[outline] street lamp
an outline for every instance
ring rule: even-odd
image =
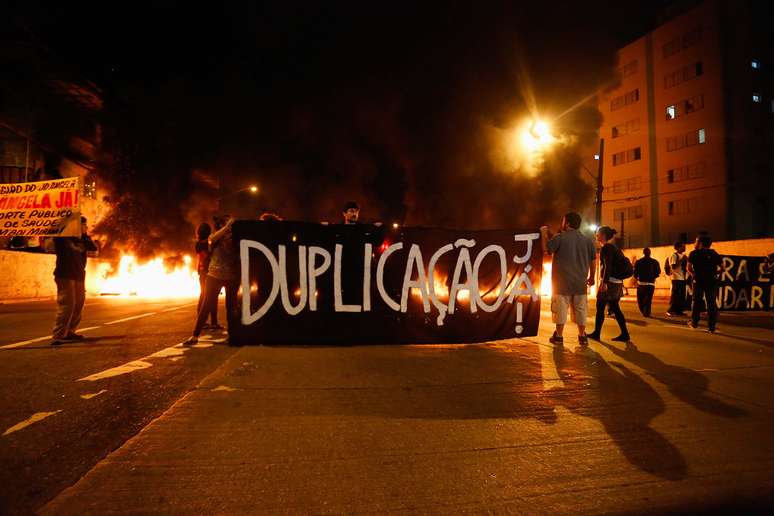
[[[254,194],[258,193],[259,189],[260,188],[256,185],[251,185],[246,187],[226,194],[219,197],[217,200],[221,200],[227,197],[243,192],[248,191]]]

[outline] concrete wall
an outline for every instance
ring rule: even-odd
[[[0,250],[0,271],[2,279],[0,283],[0,303],[49,299],[56,297],[56,289],[53,274],[56,258],[54,254],[36,253]],[[87,295],[96,295],[94,278],[96,277],[99,260],[90,258],[87,267],[86,281]]]
[[[774,251],[774,238],[714,242],[712,246],[718,253],[728,255],[751,256],[765,256]],[[662,275],[657,279],[655,297],[669,297],[671,286],[671,280],[663,274],[663,264],[666,258],[674,252],[673,245],[665,246],[651,247],[651,256],[658,261],[662,268]],[[626,256],[633,261],[643,256],[641,248],[631,248],[622,250]],[[626,281],[626,287],[636,287],[636,283],[633,278]],[[686,246],[687,254],[693,249],[693,244],[689,242]]]

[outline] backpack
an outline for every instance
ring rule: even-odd
[[[629,278],[633,275],[633,267],[630,261],[620,249],[616,248],[615,253],[613,258],[612,269],[610,276],[622,280]]]
[[[664,267],[663,267],[665,275],[670,276],[672,273],[671,265],[670,263],[671,255],[666,258],[664,263]]]

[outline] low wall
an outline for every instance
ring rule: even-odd
[[[56,258],[54,254],[36,253],[17,251],[0,250],[0,271],[2,275],[2,281],[0,281],[0,303],[33,300],[55,299],[56,289],[53,274]],[[95,295],[91,279],[95,277],[99,260],[89,258],[86,279],[87,295]]]
[[[728,255],[751,256],[765,256],[774,251],[774,237],[764,239],[757,239],[715,242],[711,245],[718,253]],[[658,261],[662,269],[662,274],[656,281],[655,297],[669,297],[671,286],[671,280],[663,273],[663,266],[665,259],[675,251],[671,244],[670,246],[651,247],[651,257]],[[625,256],[633,261],[643,256],[641,248],[623,249]],[[632,278],[625,282],[627,287],[636,289],[636,281]],[[688,242],[686,246],[687,255],[693,248],[693,243]]]

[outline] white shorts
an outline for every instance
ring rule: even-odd
[[[588,307],[586,294],[578,295],[552,295],[551,304],[552,320],[554,324],[566,324],[567,320],[568,309],[572,306],[571,317],[572,321],[585,327],[587,316]]]

